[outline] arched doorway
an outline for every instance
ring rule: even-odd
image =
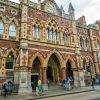
[[[66,64],[66,77],[67,79],[70,78],[74,81],[74,80],[73,72],[72,67],[69,59]]]
[[[40,76],[40,70],[41,64],[39,59],[38,58],[37,56],[34,61],[33,61],[31,73],[31,81],[32,89],[35,90],[36,90],[36,87],[38,83],[38,80]]]
[[[51,81],[50,82],[50,84],[56,84],[60,82],[60,63],[58,59],[55,54],[52,54],[48,62],[47,75],[47,80]]]
[[[15,64],[15,60],[14,56],[12,52],[10,52],[7,57],[6,62],[6,72],[7,80],[12,81],[13,83],[14,79],[14,70]]]

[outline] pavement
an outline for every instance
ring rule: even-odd
[[[75,88],[69,91],[63,89],[59,89],[44,91],[44,92],[42,96],[37,96],[36,97],[35,92],[31,93],[32,94],[27,94],[13,95],[7,95],[7,97],[5,98],[2,96],[0,96],[0,100],[35,100],[39,99],[52,97],[64,95],[74,94],[78,93],[87,92],[96,91],[100,91],[100,86],[95,86],[94,90],[91,86],[89,87],[81,87]]]

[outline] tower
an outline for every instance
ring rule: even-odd
[[[38,9],[41,9],[41,0],[38,0]]]
[[[69,13],[70,19],[75,20],[74,9],[71,3],[70,2],[68,11]]]

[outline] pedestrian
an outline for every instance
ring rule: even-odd
[[[13,88],[13,84],[10,80],[8,83],[8,91],[11,95]]]
[[[95,80],[93,76],[92,81],[92,88],[94,88]]]
[[[38,80],[38,86],[36,88],[36,96],[40,95],[44,95],[42,94],[44,90],[44,89],[42,85],[42,84],[41,80]]]
[[[100,79],[96,78],[96,85],[99,85],[99,80]]]
[[[68,89],[71,90],[71,80],[69,76],[68,79]]]
[[[4,94],[3,94],[5,98],[7,96],[8,88],[8,83],[5,81],[2,86]]]

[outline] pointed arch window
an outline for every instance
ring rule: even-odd
[[[87,64],[86,60],[84,58],[83,61],[83,66],[84,70],[86,70]]]
[[[65,31],[64,36],[64,43],[70,43],[70,37]]]
[[[33,37],[36,38],[40,38],[40,29],[39,25],[34,25],[33,28]]]
[[[84,42],[82,37],[80,37],[80,47],[83,48],[84,46]]]
[[[88,46],[88,42],[87,37],[85,41],[86,45],[86,49]]]
[[[36,57],[33,63],[32,68],[35,72],[39,72],[40,68],[40,60],[37,58]]]
[[[51,29],[47,28],[47,38],[49,41],[49,36],[50,30]]]
[[[87,70],[89,70],[89,72],[92,72],[92,63],[90,59],[89,61],[89,65]]]
[[[0,22],[0,34],[3,34],[4,30],[4,26],[3,22]]]
[[[90,50],[90,44],[88,38],[87,40],[87,37],[85,41],[87,50]]]
[[[15,37],[16,35],[16,25],[15,24],[11,24],[9,27],[9,36]]]
[[[12,52],[10,52],[7,57],[6,62],[6,69],[14,69],[14,56]]]

